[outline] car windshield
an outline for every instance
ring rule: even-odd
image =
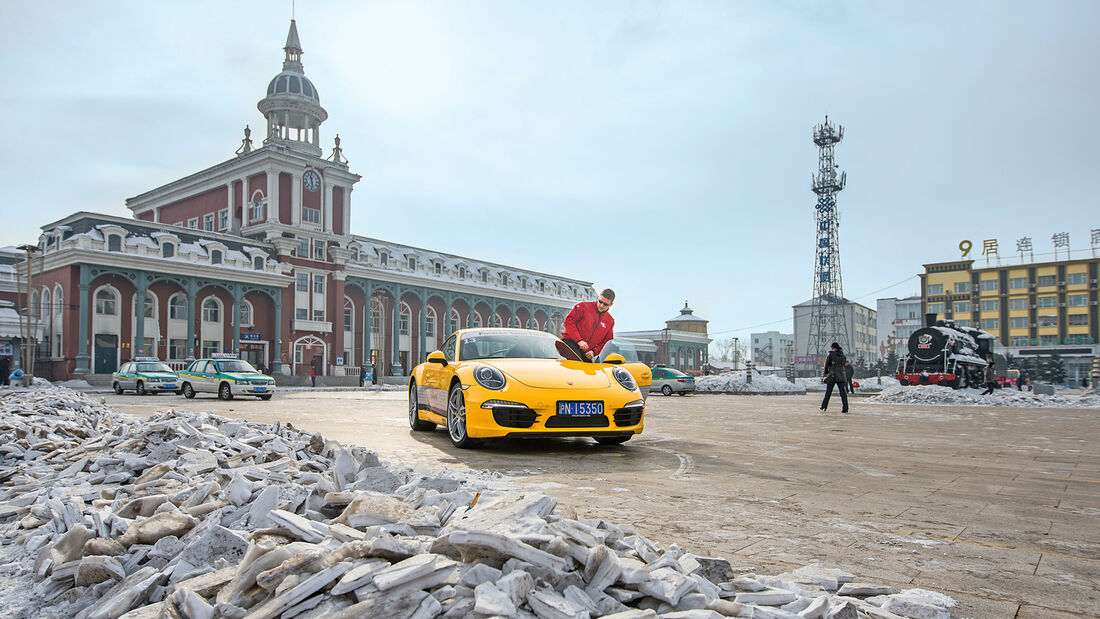
[[[173,372],[173,370],[166,364],[162,362],[146,362],[137,364],[137,372]]]
[[[670,375],[674,377],[681,378],[688,377],[688,375],[678,370],[669,368],[668,371]]]
[[[249,362],[241,360],[218,360],[219,371],[224,372],[258,372]]]
[[[535,331],[473,331],[462,335],[460,343],[460,361],[479,359],[510,358],[573,360],[578,358],[556,337],[547,333]]]

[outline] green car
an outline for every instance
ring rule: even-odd
[[[177,373],[166,364],[155,358],[139,357],[134,360],[123,364],[118,370],[112,374],[112,386],[116,394],[121,394],[127,390],[133,390],[139,395],[145,395],[151,393],[172,392],[177,394],[181,393]]]
[[[237,396],[254,396],[264,400],[270,400],[276,389],[274,379],[259,372],[248,362],[235,357],[226,355],[197,359],[178,375],[183,396],[191,399],[199,392],[215,393],[223,400],[230,400]]]

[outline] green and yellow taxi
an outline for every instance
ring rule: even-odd
[[[194,398],[197,393],[213,393],[223,400],[230,400],[237,396],[254,396],[264,400],[270,400],[276,389],[275,382],[273,378],[258,371],[247,361],[239,359],[234,355],[225,354],[206,358],[197,359],[179,374],[180,387],[183,395],[188,398]]]
[[[112,375],[112,386],[116,394],[121,394],[128,390],[134,391],[139,395],[153,394],[165,392],[181,393],[177,373],[166,364],[155,357],[137,357],[131,361],[124,363]]]

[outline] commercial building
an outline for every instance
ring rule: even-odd
[[[708,321],[694,315],[686,300],[678,316],[666,320],[664,329],[615,333],[616,340],[622,338],[652,342],[655,349],[639,356],[641,361],[648,363],[665,365],[692,374],[700,374],[709,361],[708,351],[711,340],[708,335]]]
[[[770,331],[763,333],[754,333],[750,335],[751,351],[753,363],[758,366],[785,367],[793,362],[794,350],[794,334],[784,334],[777,331]]]
[[[854,365],[858,362],[872,362],[878,359],[878,344],[876,311],[863,305],[847,299],[842,299],[842,306],[848,338],[847,344],[840,342],[844,348],[847,359]],[[794,340],[796,370],[803,375],[819,371],[819,366],[824,363],[824,358],[812,358],[808,353],[808,346],[812,299],[793,306]]]
[[[926,264],[921,279],[923,312],[936,314],[937,318],[953,320],[959,324],[980,328],[997,336],[999,351],[1020,357],[1046,357],[1057,354],[1066,359],[1068,377],[1084,376],[1091,365],[1091,358],[1100,353],[1100,321],[1098,317],[1098,275],[1100,260],[1093,257],[1048,262],[976,267],[973,259]]]
[[[44,226],[32,267],[30,307],[44,327],[36,374],[53,378],[110,373],[124,361],[139,355],[157,356],[180,368],[188,359],[218,352],[237,352],[254,363],[280,374],[357,374],[362,365],[375,375],[404,375],[456,328],[474,326],[515,326],[559,333],[564,317],[576,302],[596,298],[589,282],[352,234],[352,190],[361,177],[350,170],[337,135],[330,155],[323,156],[320,131],[328,116],[311,81],[304,74],[297,25],[291,20],[282,69],[270,82],[257,106],[267,122],[261,145],[255,148],[247,126],[239,149],[228,160],[126,200],[132,219],[81,211]]]
[[[908,339],[917,330],[923,326],[922,297],[917,296],[902,298],[881,298],[876,301],[878,354],[879,358],[885,359],[892,353],[900,357],[907,354]]]

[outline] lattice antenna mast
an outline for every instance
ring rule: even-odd
[[[837,193],[845,188],[846,173],[838,171],[834,159],[834,146],[844,138],[843,126],[831,125],[826,115],[824,124],[814,126],[813,140],[819,149],[819,170],[812,178],[812,191],[818,196],[816,206],[817,240],[814,283],[814,291],[811,308],[807,354],[822,359],[827,354],[831,341],[837,341],[846,350],[850,350],[847,326],[845,318],[839,247],[839,225],[836,198]]]

